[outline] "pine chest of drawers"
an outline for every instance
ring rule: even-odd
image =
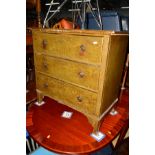
[[[121,80],[125,58],[127,43],[128,45],[128,34],[122,33],[117,33],[113,31],[103,31],[81,30],[66,30],[34,29],[33,32],[34,59],[35,63],[36,83],[36,87],[38,100],[39,104],[43,98],[43,96],[47,96],[80,112],[84,114],[92,125],[95,131],[99,129],[100,122],[104,115],[111,109],[113,105],[117,102],[119,93]]]

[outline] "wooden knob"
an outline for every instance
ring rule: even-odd
[[[44,83],[43,87],[44,85],[44,88],[46,88],[48,87],[48,83]]]
[[[43,61],[43,66],[46,70],[48,68],[48,64],[44,62]]]
[[[81,52],[85,52],[86,48],[83,44],[79,46],[81,47],[80,48]]]
[[[78,53],[82,56],[83,56],[86,50],[86,47],[84,45],[80,45],[80,53]]]
[[[44,39],[42,42],[43,48],[45,49],[47,45],[48,41],[47,43],[47,40]]]
[[[77,99],[79,102],[82,102],[82,97],[80,96],[78,96]]]
[[[83,72],[79,72],[79,75],[82,79],[85,75],[85,73]]]

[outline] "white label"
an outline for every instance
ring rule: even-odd
[[[99,131],[95,133],[92,133],[91,136],[92,137],[99,142],[104,138],[105,138],[106,135]]]
[[[64,111],[62,114],[63,119],[64,118],[66,118],[70,119],[73,113],[74,112],[70,112]]]
[[[114,116],[118,114],[118,113],[119,112],[114,109],[113,108],[110,112],[110,115]]]
[[[41,106],[46,103],[43,101],[39,103],[40,102],[37,102],[33,103],[38,106]]]

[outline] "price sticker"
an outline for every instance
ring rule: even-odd
[[[90,134],[92,135],[89,135],[95,139],[95,140],[99,142],[103,139],[104,139],[106,135],[103,133],[99,131],[95,133]]]
[[[64,111],[62,114],[62,117],[65,118],[70,119],[73,113],[73,112]]]

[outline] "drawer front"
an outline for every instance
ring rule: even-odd
[[[35,54],[35,58],[36,68],[37,71],[42,72],[58,79],[73,83],[79,85],[83,86],[89,89],[91,89],[97,91],[98,89],[99,72],[100,68],[92,65],[84,64],[71,61],[62,59],[55,58],[47,56],[40,54]]]
[[[81,109],[89,113],[93,114],[95,111],[97,99],[97,94],[92,92],[75,86],[64,82],[62,81],[57,80],[50,77],[45,76],[39,73],[37,74],[36,75],[37,89],[41,90],[43,92],[44,96],[49,96],[54,99],[58,101],[61,101],[62,103],[71,107],[73,107],[78,110]]]
[[[33,36],[34,47],[34,51],[37,52],[43,52],[50,55],[59,57],[63,57],[69,59],[92,63],[97,63],[98,65],[101,61],[101,53],[102,41],[102,37],[98,37],[82,36],[67,35],[59,34],[51,34],[39,33],[35,33]]]

